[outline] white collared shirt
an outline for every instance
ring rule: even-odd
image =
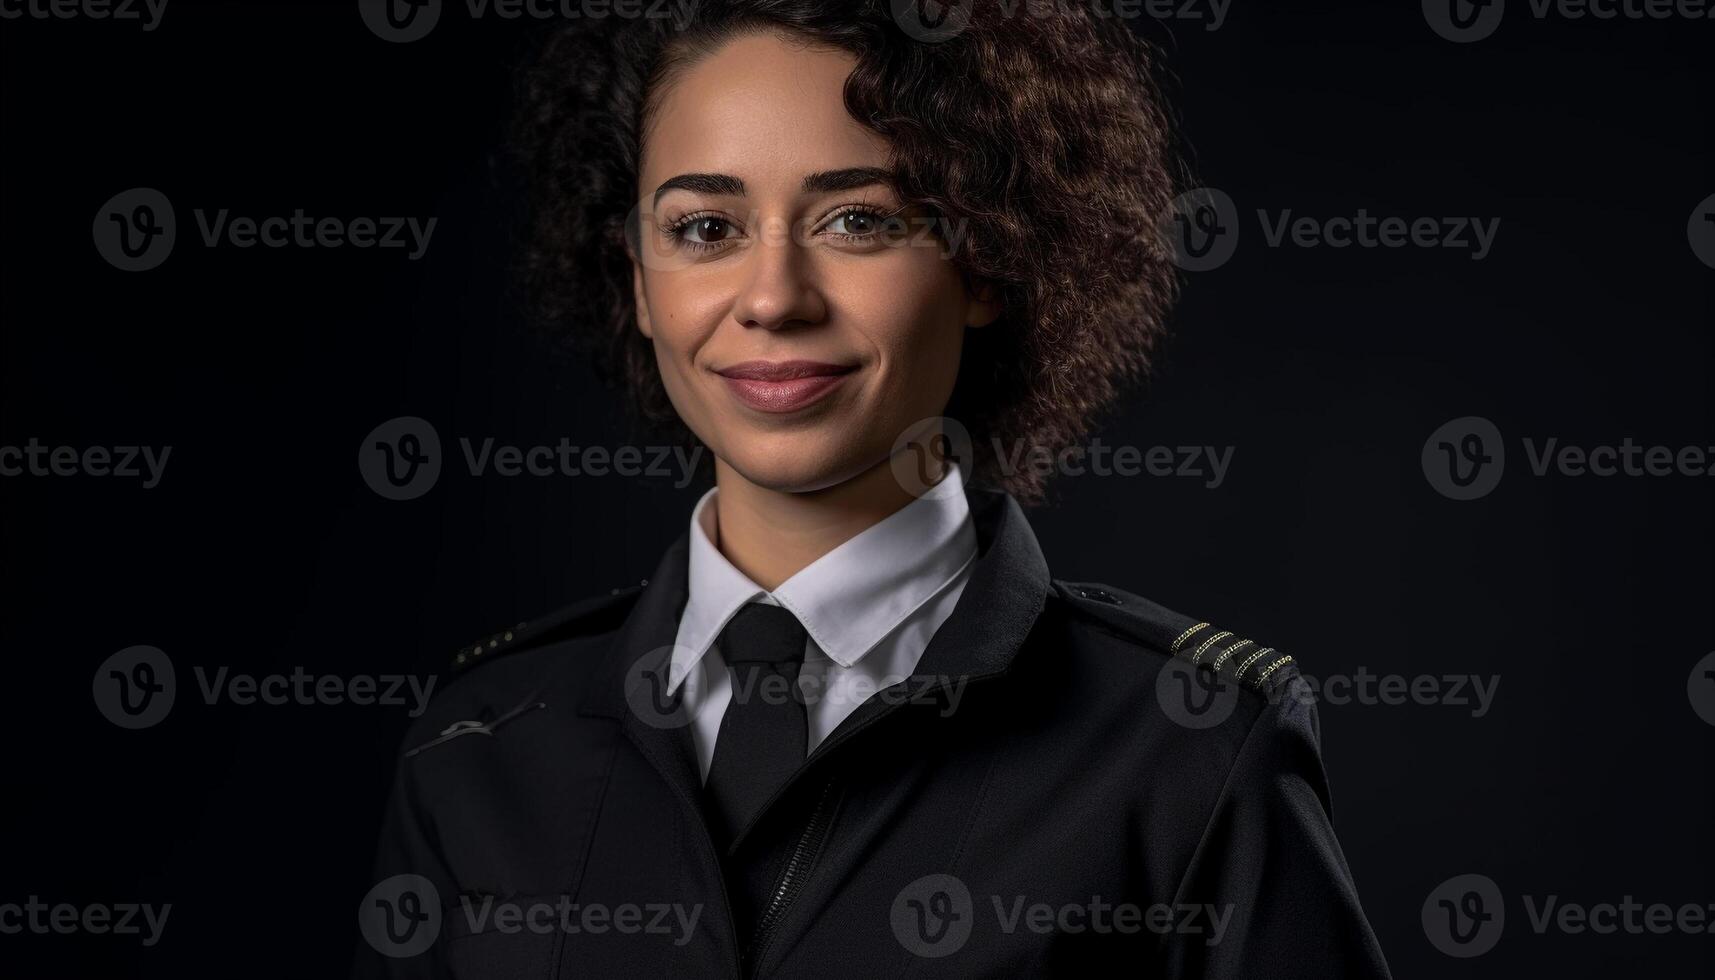
[[[786,607],[807,630],[806,657],[798,682],[808,709],[808,752],[812,750],[870,695],[911,675],[936,630],[952,612],[971,574],[978,543],[957,466],[921,497],[830,551],[770,592],[759,587],[720,553],[714,488],[704,495],[692,513],[688,562],[688,600],[679,625],[668,676],[668,693],[684,685],[683,704],[690,717],[701,775],[707,778],[720,725],[731,698],[733,678],[714,642],[728,621],[748,601]]]

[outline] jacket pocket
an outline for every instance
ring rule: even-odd
[[[445,929],[445,953],[450,975],[458,980],[550,980],[555,977],[565,934],[560,922],[560,909],[566,900],[564,896],[487,897],[470,899],[450,913]]]

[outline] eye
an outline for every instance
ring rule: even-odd
[[[734,236],[736,230],[729,220],[716,216],[706,215],[704,216],[690,216],[680,221],[674,228],[673,235],[681,241],[693,244],[704,245],[718,244]]]
[[[732,219],[711,211],[699,211],[665,221],[660,228],[661,234],[671,248],[695,252],[713,253],[725,250],[743,237],[743,229]]]
[[[868,238],[877,234],[888,224],[888,217],[878,210],[867,207],[849,207],[837,213],[824,227],[824,231],[839,237],[852,238]]]

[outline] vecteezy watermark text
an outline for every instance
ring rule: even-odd
[[[437,677],[396,674],[315,674],[298,665],[283,673],[254,674],[234,671],[223,665],[211,671],[197,664],[192,668],[204,704],[212,706],[223,700],[236,706],[337,705],[407,707],[410,718],[423,714],[437,681]],[[141,645],[126,648],[108,657],[97,667],[92,682],[92,696],[98,710],[114,724],[127,729],[149,728],[161,722],[171,710],[178,694],[177,674],[171,659],[157,647]]]
[[[1483,718],[1493,709],[1500,681],[1499,675],[1447,673],[1408,676],[1396,673],[1373,673],[1361,665],[1354,672],[1317,675],[1300,673],[1288,683],[1264,688],[1269,703],[1293,702],[1341,707],[1397,707],[1409,704],[1424,707],[1449,707],[1465,711],[1474,719]],[[1219,673],[1213,664],[1219,654],[1198,665],[1177,656],[1166,661],[1156,677],[1156,698],[1165,715],[1183,727],[1205,729],[1224,723],[1237,707],[1243,674],[1233,681]],[[1251,653],[1257,664],[1272,662],[1273,657]]]
[[[1224,483],[1236,448],[1232,446],[1183,445],[1167,446],[1111,445],[1096,437],[1086,445],[1048,446],[991,435],[987,449],[1003,477],[1026,473],[1042,477],[1057,475],[1068,476],[1182,478],[1200,479],[1206,489],[1217,489]],[[890,464],[897,482],[916,495],[937,483],[948,464],[958,464],[962,479],[969,482],[976,468],[975,442],[969,430],[955,418],[930,416],[906,427],[893,442]]]
[[[171,904],[126,903],[77,905],[70,903],[49,903],[32,894],[23,902],[0,903],[0,935],[16,935],[27,933],[42,935],[70,935],[74,934],[140,936],[143,947],[154,947],[158,942],[172,908]]]
[[[1298,214],[1293,209],[1255,210],[1267,248],[1340,249],[1434,249],[1466,254],[1471,261],[1482,261],[1492,253],[1501,223],[1500,217],[1460,216],[1378,216],[1361,207],[1353,215],[1315,216]],[[1238,250],[1244,218],[1231,196],[1217,188],[1199,187],[1180,193],[1162,219],[1162,231],[1172,245],[1175,263],[1185,271],[1204,272],[1224,266]]]
[[[915,40],[927,43],[940,43],[957,36],[970,26],[975,3],[986,4],[985,14],[1005,19],[1025,16],[1038,18],[1087,16],[1100,20],[1136,20],[1144,17],[1202,24],[1205,31],[1217,31],[1226,21],[1233,0],[891,0],[891,8],[895,21],[904,33]]]
[[[153,32],[159,25],[170,0],[0,0],[0,20],[16,20],[26,18],[36,20],[61,20],[82,19],[140,23],[142,32]]]
[[[1407,247],[1452,249],[1469,252],[1472,261],[1482,261],[1490,252],[1502,219],[1455,216],[1432,218],[1375,217],[1361,207],[1353,217],[1337,216],[1326,218],[1307,216],[1294,217],[1291,209],[1280,210],[1272,218],[1266,210],[1257,211],[1269,247],[1278,248],[1289,239],[1291,244],[1303,248],[1384,248],[1395,249]]]
[[[1111,902],[1095,894],[1088,901],[1049,903],[1030,900],[1029,896],[990,894],[982,904],[984,912],[992,911],[998,932],[1009,935],[1022,931],[1034,933],[1158,934],[1201,937],[1207,946],[1217,945],[1227,931],[1236,908],[1232,905]],[[889,915],[895,938],[908,950],[923,958],[940,958],[958,951],[971,938],[980,907],[961,878],[948,874],[929,874],[906,884],[896,896]]]
[[[459,441],[468,470],[472,476],[482,476],[490,470],[500,476],[635,476],[669,477],[677,473],[675,488],[681,488],[690,482],[704,448],[700,446],[578,446],[563,437],[555,445],[524,447],[497,444],[492,437],[484,438],[479,445],[462,436]]]
[[[577,445],[564,436],[554,445],[520,446],[500,443],[491,436],[478,440],[460,436],[461,457],[470,476],[481,477],[491,473],[501,477],[606,477],[672,479],[674,488],[685,488],[696,476],[705,448],[700,445],[626,445],[614,447]],[[421,417],[403,416],[382,423],[365,436],[359,447],[358,468],[363,481],[377,494],[389,500],[407,500],[422,496],[437,484],[443,465],[442,443],[435,427]]]
[[[791,679],[776,673],[766,672],[733,680],[727,688],[729,703],[779,705],[798,702],[810,707],[826,700],[855,707],[868,703],[889,706],[907,705],[936,710],[942,718],[956,714],[970,678],[964,675],[886,675],[878,677],[807,672]],[[700,660],[681,679],[683,687],[675,688],[672,682],[673,646],[656,648],[633,662],[625,675],[625,697],[635,717],[658,730],[682,727],[693,722],[693,716],[682,708],[693,692],[708,689],[713,682],[706,660]]]
[[[561,896],[552,901],[498,901],[492,896],[480,897],[460,896],[460,904],[471,933],[593,934],[658,935],[668,937],[673,946],[682,946],[690,941],[704,908],[701,904],[685,905],[678,903],[623,903],[615,905],[574,902],[570,896]]]
[[[566,895],[529,900],[499,899],[492,895],[461,894],[457,900],[469,934],[585,934],[660,935],[677,947],[689,943],[704,910],[703,904],[657,903],[579,903]],[[407,958],[425,952],[440,935],[447,912],[442,906],[439,889],[425,876],[410,873],[391,876],[372,887],[358,904],[359,931],[371,947],[390,958]]]
[[[1527,436],[1521,439],[1528,467],[1538,479],[1554,474],[1564,478],[1702,477],[1715,476],[1715,446],[1686,446],[1646,445],[1626,436],[1619,443],[1574,444],[1553,435],[1539,439]],[[1446,422],[1429,435],[1421,450],[1421,465],[1426,478],[1435,491],[1454,500],[1471,500],[1485,496],[1497,487],[1505,471],[1507,448],[1496,424],[1480,416],[1465,416]]]
[[[1161,446],[1141,447],[1129,445],[1109,446],[1097,437],[1087,446],[1072,446],[1055,449],[1018,442],[1008,446],[996,436],[990,441],[1002,473],[1008,476],[1027,471],[1044,476],[1055,475],[1078,476],[1083,475],[1133,477],[1137,476],[1199,478],[1207,489],[1218,489],[1224,481],[1233,457],[1234,446]]]
[[[1528,0],[1523,6],[1526,15],[1538,21],[1556,18],[1572,21],[1653,20],[1715,20],[1715,3],[1710,0]],[[1499,27],[1509,6],[1506,0],[1422,0],[1423,15],[1430,27],[1444,39],[1458,43],[1469,43],[1482,40],[1494,34]],[[1515,2],[1512,6],[1517,9],[1521,6]]]
[[[82,476],[119,479],[141,479],[140,487],[153,490],[160,482],[173,447],[130,446],[96,447],[45,446],[36,438],[31,438],[22,446],[0,446],[0,476],[65,477]]]
[[[464,5],[470,18],[474,21],[491,17],[503,20],[535,19],[600,20],[610,18],[630,20],[670,20],[675,30],[682,30],[689,25],[697,0],[465,0]],[[442,0],[359,0],[359,15],[370,31],[385,41],[400,43],[415,41],[427,36],[439,20],[443,5]]]
[[[288,248],[404,250],[406,260],[416,261],[426,253],[438,219],[407,216],[314,217],[297,208],[287,215],[254,216],[233,214],[229,208],[210,210],[199,208],[192,210],[201,242],[206,248]],[[100,206],[92,224],[92,237],[98,253],[113,266],[125,271],[145,271],[161,265],[172,252],[179,235],[174,208],[165,194],[151,188],[134,188],[116,195]]]
[[[1571,936],[1715,934],[1715,903],[1640,902],[1628,893],[1617,901],[1603,900],[1592,902],[1569,901],[1556,893],[1541,895],[1519,894],[1530,932],[1540,936],[1553,932]],[[1463,874],[1447,880],[1430,892],[1422,907],[1421,920],[1427,939],[1440,951],[1454,958],[1472,958],[1491,951],[1500,940],[1508,920],[1506,896],[1494,880],[1480,874]]]

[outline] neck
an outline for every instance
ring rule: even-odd
[[[915,497],[895,479],[888,459],[848,480],[820,490],[804,492],[777,491],[756,485],[717,458],[715,469],[717,492],[714,502],[717,525],[716,546],[732,564],[762,588],[770,591],[836,547],[906,506]]]

